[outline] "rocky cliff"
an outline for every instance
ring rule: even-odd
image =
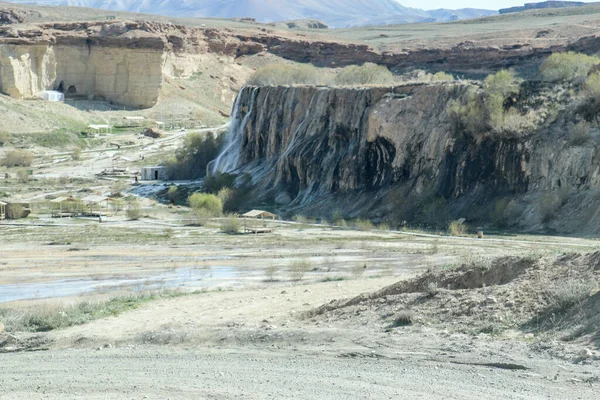
[[[451,219],[465,218],[472,224],[486,226],[510,226],[528,230],[545,230],[565,232],[599,232],[600,220],[597,207],[600,191],[600,155],[593,140],[574,146],[564,134],[564,127],[557,122],[527,136],[517,137],[487,135],[476,138],[456,131],[447,110],[450,101],[463,98],[468,85],[458,84],[413,85],[390,88],[344,89],[310,88],[245,88],[238,97],[227,149],[212,166],[213,170],[251,174],[259,190],[256,194],[264,200],[277,202],[283,213],[303,213],[330,218],[337,209],[348,217],[369,217],[394,223],[405,220],[411,223],[442,227]]]
[[[200,70],[202,56],[209,53],[230,58],[233,64],[233,57],[262,50],[262,46],[226,36],[217,30],[205,29],[190,29],[180,26],[148,22],[125,22],[97,23],[60,23],[40,25],[24,28],[13,26],[0,27],[0,91],[16,98],[31,98],[41,91],[61,87],[65,92],[107,100],[119,104],[142,108],[152,107],[157,102],[160,89],[165,78],[189,76]]]
[[[548,40],[536,36],[535,32],[517,40],[502,40],[498,43],[480,43],[458,38],[424,47],[417,45],[400,49],[377,49],[360,42],[353,43],[298,33],[285,33],[250,24],[246,29],[235,29],[204,27],[195,28],[159,22],[141,21],[66,22],[62,23],[30,24],[26,22],[0,26],[0,91],[18,98],[30,98],[42,90],[58,88],[62,81],[64,90],[71,88],[79,95],[91,96],[134,107],[150,107],[156,104],[160,90],[167,78],[174,77],[188,77],[201,70],[203,56],[223,57],[222,62],[233,65],[246,55],[270,54],[294,61],[329,67],[338,67],[369,62],[385,65],[399,71],[418,68],[481,75],[502,68],[517,67],[526,71],[552,52],[571,50],[594,54],[600,47],[600,34]]]

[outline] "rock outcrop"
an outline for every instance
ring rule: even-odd
[[[105,21],[101,22],[61,22],[32,25],[15,24],[0,26],[0,91],[18,98],[29,98],[44,90],[59,88],[62,81],[64,88],[74,87],[78,95],[92,96],[133,107],[151,107],[156,103],[165,78],[190,76],[199,71],[204,55],[222,57],[232,65],[241,57],[263,53],[269,53],[293,61],[329,67],[339,67],[369,62],[385,65],[394,70],[400,71],[418,68],[437,71],[441,70],[461,74],[485,74],[501,68],[516,67],[528,71],[550,53],[571,50],[588,53],[596,53],[600,47],[600,35],[591,35],[570,40],[562,39],[542,43],[533,37],[495,44],[464,41],[401,49],[378,50],[361,43],[338,42],[304,34],[271,30],[251,26],[246,29],[219,29],[211,27],[196,28],[150,21]]]
[[[544,1],[546,2],[527,3],[523,6],[519,6],[508,8],[498,10],[500,14],[504,14],[511,13],[520,12],[537,9],[559,8],[572,7],[580,7],[589,4],[584,2],[568,1]]]
[[[595,198],[600,188],[600,153],[593,143],[571,145],[562,134],[564,127],[559,126],[521,137],[486,135],[477,138],[457,132],[448,113],[449,102],[464,97],[467,88],[466,84],[438,84],[434,85],[410,85],[391,88],[335,89],[307,87],[244,88],[239,95],[227,149],[212,166],[213,171],[247,173],[252,176],[263,198],[282,201],[282,213],[304,212],[329,218],[336,209],[350,217],[369,217],[444,227],[448,220],[464,217],[472,224],[513,226],[528,230],[552,230],[564,232],[598,232],[600,224]]]
[[[180,26],[149,22],[116,22],[111,23],[59,23],[39,25],[33,28],[18,29],[11,26],[0,29],[0,91],[16,98],[31,98],[41,91],[62,88],[70,88],[81,96],[89,96],[132,107],[147,108],[156,104],[164,77],[188,77],[199,70],[201,56],[210,53],[232,58],[239,55],[262,51],[263,47],[255,43],[245,43],[213,29],[190,29]]]

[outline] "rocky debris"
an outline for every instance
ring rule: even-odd
[[[142,133],[144,136],[157,139],[162,137],[162,133],[158,130],[155,128],[146,128]]]
[[[5,333],[0,333],[0,349],[4,348],[13,347],[20,344],[21,342],[17,337],[11,334]]]
[[[578,362],[598,360],[595,353],[587,348],[581,349],[581,343],[595,343],[600,322],[600,292],[586,289],[600,281],[600,274],[594,270],[594,261],[600,256],[598,252],[586,255],[567,254],[559,257],[541,257],[533,258],[503,257],[491,263],[466,264],[452,271],[430,271],[417,278],[396,283],[376,292],[368,293],[346,300],[337,300],[314,309],[304,315],[305,319],[316,320],[327,324],[342,321],[346,324],[378,326],[385,332],[392,332],[405,324],[394,323],[399,313],[410,313],[412,325],[424,327],[438,327],[449,332],[473,335],[502,335],[517,336],[533,342],[531,350]],[[428,294],[426,286],[430,282],[436,282],[441,289],[434,295]],[[580,282],[590,283],[579,290],[575,285]],[[543,342],[537,340],[548,337],[558,340]],[[565,291],[564,286],[574,289]]]
[[[4,324],[1,322],[0,323],[0,334],[4,332],[5,328]]]
[[[0,9],[0,25],[6,25],[22,23],[25,21],[25,13],[13,10]]]

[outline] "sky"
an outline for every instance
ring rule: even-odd
[[[451,9],[468,8],[490,9],[495,10],[515,6],[520,6],[525,3],[538,2],[541,0],[396,0],[404,6],[423,9],[427,10],[443,8]],[[573,0],[575,1],[592,2],[597,0]]]

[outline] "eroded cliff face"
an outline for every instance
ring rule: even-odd
[[[251,43],[244,43],[239,40],[225,37],[219,31],[208,29],[188,29],[184,27],[150,22],[115,22],[111,23],[93,23],[51,24],[21,29],[12,26],[0,28],[0,91],[16,98],[31,98],[41,91],[56,89],[61,83],[65,92],[70,89],[78,95],[89,96],[133,107],[146,108],[154,106],[158,100],[160,90],[165,78],[173,77],[178,78],[191,76],[199,70],[203,56],[209,53],[233,59],[240,54],[251,54],[258,49]]]
[[[258,189],[255,194],[263,199],[277,201],[284,213],[304,212],[317,216],[330,217],[337,210],[349,217],[372,217],[380,220],[403,221],[441,227],[452,218],[467,218],[470,223],[485,226],[511,226],[527,230],[551,230],[563,232],[599,232],[600,215],[596,215],[598,193],[600,188],[600,156],[593,142],[576,146],[570,145],[559,128],[518,138],[486,135],[476,139],[456,131],[447,110],[450,101],[464,97],[468,86],[460,84],[433,85],[413,85],[390,88],[338,89],[301,87],[244,88],[238,98],[228,148],[212,167],[216,170],[251,174]]]
[[[156,103],[162,82],[163,53],[155,50],[134,49],[126,50],[116,48],[56,45],[58,46],[36,45],[0,45],[0,90],[14,98],[31,98],[41,91],[56,88],[63,82],[64,90],[70,90],[79,95],[93,96],[97,99],[105,99],[120,104],[143,108],[151,107]]]

